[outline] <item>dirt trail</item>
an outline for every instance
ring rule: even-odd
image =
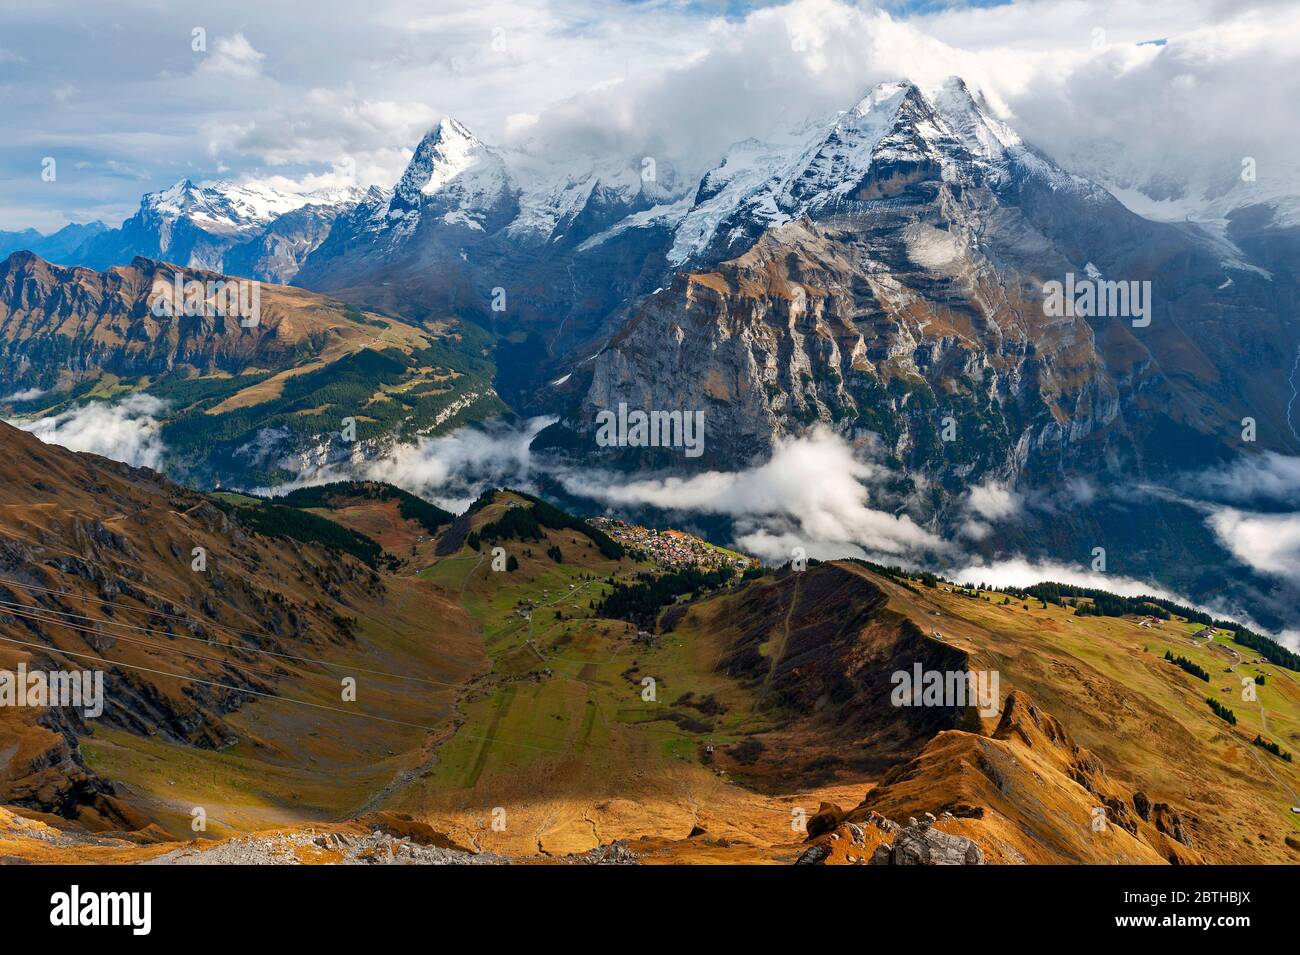
[[[761,691],[758,695],[758,702],[765,700],[767,696],[777,668],[785,653],[789,640],[791,619],[799,601],[801,578],[797,572],[794,576],[794,584],[789,606],[785,615],[779,642],[769,648],[769,668]]]
[[[463,716],[451,729],[428,734],[425,743],[425,756],[417,765],[400,771],[380,790],[371,795],[358,809],[354,811],[353,816],[360,817],[377,810],[387,801],[437,764],[439,747],[445,742],[453,737],[463,721]]]

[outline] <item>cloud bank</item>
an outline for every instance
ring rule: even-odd
[[[14,419],[7,423],[31,433],[44,442],[60,445],[74,451],[90,452],[135,466],[161,470],[165,448],[158,432],[160,424],[158,419],[166,408],[166,403],[150,395],[140,394],[130,396],[115,404],[96,402],[80,405],[54,415],[37,419]]]
[[[1026,587],[1037,583],[1050,581],[1103,590],[1122,596],[1147,596],[1160,597],[1193,606],[1192,602],[1166,589],[1137,579],[1093,571],[1080,566],[1047,560],[1032,560],[1016,557],[1000,560],[968,563],[952,570],[949,575],[958,582],[982,584],[997,588],[1008,587]]]
[[[938,571],[955,580],[1018,587],[1049,580],[1096,588],[1128,596],[1155,595],[1234,619],[1268,632],[1235,608],[1200,604],[1158,585],[1073,564],[1014,556],[991,559],[973,556],[959,539],[983,540],[995,522],[1013,521],[1026,508],[1026,500],[1007,487],[991,482],[972,488],[961,505],[968,518],[959,527],[959,538],[948,541],[898,511],[880,490],[892,475],[826,427],[818,427],[802,437],[781,440],[769,461],[743,471],[713,471],[689,476],[635,475],[579,467],[530,454],[530,442],[555,418],[539,417],[523,421],[501,419],[395,447],[375,458],[317,468],[279,487],[255,489],[262,494],[280,494],[299,486],[351,479],[384,480],[459,514],[486,488],[508,486],[537,491],[540,484],[559,485],[567,494],[606,506],[613,513],[652,509],[684,523],[703,515],[729,518],[733,545],[772,564],[783,564],[800,553],[823,559],[858,557]],[[48,417],[10,422],[47,442],[159,470],[166,453],[157,429],[166,404],[153,396],[135,395],[115,404],[91,402]],[[1192,500],[1226,551],[1259,573],[1300,585],[1300,512],[1264,513]],[[1215,472],[1225,494],[1244,496],[1247,490],[1285,501],[1294,493],[1295,459],[1267,455]],[[1300,649],[1300,630],[1284,630],[1279,639]]]
[[[946,543],[908,518],[871,507],[869,484],[883,475],[877,467],[854,456],[851,446],[828,429],[819,427],[804,437],[780,441],[769,461],[748,470],[736,472],[709,472],[688,477],[628,479],[607,472],[564,472],[558,476],[567,493],[612,505],[650,506],[662,510],[727,516],[735,519],[737,544],[768,560],[780,562],[790,559],[794,547],[803,547],[811,557],[882,555],[896,557],[918,553],[947,551]]]
[[[892,474],[824,426],[802,437],[781,440],[768,462],[740,471],[713,471],[686,476],[640,475],[578,467],[529,452],[532,438],[554,419],[540,418],[529,421],[462,429],[450,435],[394,448],[383,456],[343,471],[332,469],[310,475],[310,483],[356,477],[387,481],[458,512],[488,487],[509,485],[534,491],[557,484],[568,494],[601,505],[614,514],[651,509],[680,526],[702,517],[727,517],[734,546],[771,564],[783,564],[800,552],[821,559],[854,557],[935,570],[953,579],[1006,587],[1053,581],[1100,589],[1123,595],[1161,597],[1269,632],[1235,607],[1202,603],[1160,585],[1132,577],[1093,571],[1086,566],[1013,555],[992,559],[974,555],[962,541],[982,541],[998,523],[1013,522],[1028,509],[1053,512],[1093,501],[1091,485],[1069,486],[1063,498],[1031,499],[993,481],[972,488],[960,504],[966,516],[955,539],[944,539],[899,511],[883,492]],[[1195,502],[1226,549],[1256,571],[1300,581],[1300,514],[1260,514],[1200,502]],[[1290,493],[1284,479],[1291,473],[1289,460],[1241,462],[1242,473],[1265,475],[1256,485],[1282,496]],[[1285,631],[1279,637],[1290,646],[1300,647],[1300,632]]]
[[[1241,457],[1225,468],[1213,468],[1189,477],[1184,485],[1190,493],[1212,499],[1237,503],[1266,502],[1290,505],[1300,505],[1300,457],[1289,456],[1270,451],[1260,454]]]
[[[1300,513],[1284,513],[1274,514],[1245,512],[1231,507],[1213,511],[1208,520],[1209,525],[1225,548],[1245,564],[1262,573],[1300,583]]]
[[[535,476],[529,445],[541,430],[558,420],[548,415],[522,421],[494,420],[467,426],[442,436],[418,438],[414,443],[394,445],[382,455],[358,461],[330,464],[304,471],[294,480],[277,486],[250,489],[256,494],[279,496],[299,487],[349,480],[372,480],[392,484],[455,513],[463,512],[486,488],[509,486],[524,489],[531,487]]]
[[[554,422],[556,418],[543,416],[528,420],[517,427],[494,422],[481,427],[463,428],[444,436],[420,439],[414,444],[397,446],[389,454],[365,463],[360,470],[366,479],[390,483],[430,500],[455,513],[463,512],[486,487],[514,486],[521,487],[532,484],[529,445],[540,431]]]

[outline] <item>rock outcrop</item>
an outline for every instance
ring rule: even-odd
[[[984,865],[984,855],[978,845],[968,837],[946,833],[927,820],[919,823],[913,822],[899,831],[892,846],[880,845],[873,853],[869,864],[878,865]]]
[[[984,853],[971,837],[946,831],[955,821],[951,813],[939,818],[927,813],[921,821],[911,818],[905,826],[871,811],[856,822],[845,821],[848,814],[833,804],[824,803],[820,811],[808,824],[808,846],[796,860],[796,864],[811,865],[831,864],[910,865],[984,865]]]

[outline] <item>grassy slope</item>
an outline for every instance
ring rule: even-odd
[[[355,641],[313,643],[307,651],[331,665],[284,662],[277,688],[286,698],[338,706],[338,678],[351,665],[420,679],[359,674],[361,708],[368,715],[419,724],[413,728],[270,700],[254,700],[225,718],[240,742],[223,750],[200,749],[104,727],[82,743],[88,765],[122,786],[122,798],[178,836],[188,836],[191,807],[208,809],[210,835],[359,815],[382,806],[411,814],[477,847],[527,855],[581,850],[617,838],[632,838],[657,861],[780,861],[797,855],[802,837],[789,827],[793,807],[812,814],[822,799],[854,806],[880,779],[843,772],[829,784],[789,779],[781,789],[760,793],[727,776],[705,753],[781,726],[785,713],[715,670],[731,639],[729,606],[744,595],[724,594],[694,603],[676,629],[647,645],[629,623],[595,618],[589,608],[608,591],[607,577],[626,579],[647,566],[603,559],[587,537],[566,528],[535,542],[500,541],[520,563],[514,572],[493,572],[489,545],[435,559],[431,541],[418,542],[406,572],[385,576],[386,595],[374,604],[348,592],[359,623]],[[1001,672],[1001,693],[1022,690],[1101,759],[1113,779],[1174,806],[1189,821],[1196,847],[1209,861],[1296,861],[1285,839],[1300,832],[1299,769],[1250,744],[1257,732],[1293,753],[1300,749],[1300,676],[1264,662],[1226,638],[1194,640],[1195,625],[1175,619],[1148,631],[1133,618],[1076,617],[1067,608],[982,595],[977,599],[918,585],[910,589],[855,568],[889,594],[889,607]],[[164,555],[163,542],[179,532],[188,547],[196,530],[190,511],[154,518],[143,554],[156,588],[165,578],[190,579]],[[285,572],[284,558],[259,543],[264,568],[278,568],[277,587],[291,599],[306,603],[321,596],[313,580]],[[525,501],[504,493],[472,517],[478,529]],[[1167,648],[1211,672],[1209,685],[1163,660]],[[1204,704],[1209,694],[1234,710],[1240,723],[1231,728]],[[1255,703],[1242,702],[1240,679],[1267,676]],[[657,679],[657,701],[641,699],[643,676]],[[505,832],[490,828],[496,806],[508,813]],[[392,521],[357,505],[356,521]],[[28,506],[23,520],[45,524],[48,517]],[[708,830],[707,838],[682,841],[696,824]],[[150,660],[121,645],[115,658]],[[534,605],[529,620],[515,613],[524,600]],[[690,705],[708,696],[718,704],[707,711]],[[109,520],[122,533],[135,534],[134,524]],[[765,653],[780,658],[775,630]],[[178,693],[182,684],[162,679],[165,693]],[[561,564],[545,554],[554,545],[563,553]]]
[[[465,726],[439,750],[437,765],[393,803],[395,809],[413,812],[483,847],[523,853],[577,851],[614,838],[649,836],[684,837],[696,823],[761,846],[790,839],[790,810],[782,799],[754,796],[726,783],[699,761],[705,742],[724,743],[755,724],[740,690],[715,674],[702,646],[668,636],[655,650],[635,642],[636,629],[625,622],[595,618],[588,606],[609,591],[604,579],[648,569],[646,565],[602,559],[584,536],[569,530],[548,532],[543,542],[501,542],[521,563],[515,572],[492,572],[487,544],[482,555],[465,548],[422,572],[463,603],[480,627],[494,669],[464,703]],[[716,694],[738,717],[710,718],[674,701],[688,691],[699,697]],[[475,516],[475,528],[494,520],[505,511],[504,495]],[[672,713],[714,725],[711,732],[682,728],[667,717]],[[491,809],[500,806],[508,811],[506,832],[491,831]],[[648,675],[657,679],[657,702],[643,702],[641,678]],[[521,599],[537,605],[528,621],[512,614]],[[558,544],[566,562],[557,565],[544,551]]]
[[[81,744],[89,765],[98,773],[126,785],[131,802],[178,836],[188,832],[191,807],[204,805],[209,815],[209,837],[309,820],[349,818],[396,777],[424,763],[426,744],[449,726],[462,683],[487,664],[469,634],[469,621],[420,581],[391,578],[382,613],[362,617],[357,643],[312,654],[329,660],[331,667],[291,664],[276,691],[286,698],[346,709],[340,698],[340,678],[350,674],[358,680],[357,710],[367,715],[430,727],[436,732],[276,700],[256,699],[227,718],[241,741],[226,749],[208,751],[115,730],[101,729]],[[418,679],[394,679],[368,670]]]
[[[172,462],[246,484],[275,483],[293,476],[272,464],[289,448],[300,450],[326,439],[340,440],[344,418],[354,418],[357,442],[381,439],[400,433],[407,435],[438,433],[506,410],[490,385],[493,372],[487,334],[475,326],[442,324],[429,331],[419,331],[386,318],[390,330],[378,335],[367,325],[362,336],[284,372],[273,378],[254,378],[250,386],[227,394],[220,392],[172,409],[162,431]],[[277,453],[268,461],[258,462],[244,450],[266,432],[282,435]],[[186,381],[182,385],[192,389],[196,382]]]
[[[67,381],[39,398],[10,407],[22,415],[52,415],[86,401],[116,401],[136,393],[147,393],[168,403],[160,416],[170,472],[198,476],[204,485],[222,481],[250,486],[284,481],[293,476],[243,451],[264,430],[285,435],[272,460],[315,443],[318,436],[339,436],[343,417],[355,418],[357,441],[398,433],[439,433],[507,410],[493,390],[489,335],[476,326],[445,320],[421,329],[397,319],[361,310],[295,288],[267,287],[263,311],[263,342],[234,373],[226,368],[197,369],[183,363],[164,375],[128,377],[99,372]]]
[[[1175,619],[1151,630],[1137,627],[1138,618],[1076,617],[1070,610],[1029,600],[1029,611],[1019,601],[1001,607],[1002,595],[986,595],[978,600],[926,588],[919,595],[887,584],[896,603],[957,641],[966,641],[991,656],[1002,673],[1002,692],[1021,688],[1064,723],[1077,741],[1101,757],[1111,775],[1155,798],[1178,803],[1197,817],[1197,844],[1212,861],[1297,861],[1297,854],[1285,845],[1285,837],[1300,835],[1300,817],[1289,810],[1300,803],[1300,765],[1283,762],[1251,744],[1257,731],[1293,753],[1300,748],[1300,675],[1270,664],[1239,664],[1235,655],[1254,660],[1257,655],[1225,638],[1194,642],[1189,634],[1200,626]],[[1162,659],[1167,648],[1208,669],[1212,680],[1207,684]],[[1258,703],[1242,703],[1240,677],[1265,673],[1268,685],[1258,688]],[[1204,702],[1211,695],[1234,710],[1240,723],[1233,728],[1216,716]]]
[[[355,814],[397,776],[423,764],[430,739],[445,731],[462,686],[488,665],[467,615],[430,584],[411,577],[374,573],[353,558],[242,528],[201,495],[90,455],[76,455],[7,428],[7,480],[0,483],[0,539],[11,554],[28,555],[20,581],[5,585],[5,598],[42,617],[39,625],[6,615],[0,621],[0,668],[33,659],[36,628],[44,657],[79,670],[101,657],[121,666],[105,679],[107,704],[149,722],[162,712],[176,715],[166,732],[191,739],[191,745],[96,720],[80,744],[89,769],[119,783],[120,800],[188,837],[190,809],[204,805],[214,831]],[[0,767],[0,788],[35,779],[52,793],[70,770],[58,761],[63,737],[33,724],[34,709],[0,707],[0,738],[21,743]],[[283,699],[243,696],[164,674],[269,690]],[[90,640],[77,622],[56,622],[55,611],[85,615],[100,630]],[[343,702],[340,681],[347,675],[357,679],[357,702]],[[191,546],[207,549],[207,568],[202,574],[191,569]],[[20,586],[37,582],[58,596]],[[78,570],[84,562],[96,569],[93,576]]]
[[[677,629],[651,648],[633,642],[631,628],[619,622],[589,619],[586,605],[606,588],[582,574],[631,573],[633,565],[588,560],[558,568],[543,552],[555,541],[569,557],[575,537],[551,533],[512,574],[493,574],[485,558],[467,549],[424,572],[461,600],[482,629],[495,674],[466,702],[463,732],[441,749],[439,764],[396,804],[473,834],[479,845],[515,851],[583,849],[600,839],[646,835],[679,839],[687,819],[705,820],[710,833],[725,832],[763,847],[740,851],[760,859],[791,850],[787,806],[811,806],[837,790],[853,806],[878,780],[840,776],[830,787],[791,780],[783,793],[760,795],[714,773],[705,759],[704,744],[727,745],[780,723],[781,714],[760,705],[754,694],[712,671],[726,646],[726,594],[695,605]],[[1256,656],[1222,637],[1193,643],[1195,625],[1176,619],[1152,631],[1136,627],[1137,618],[1078,617],[1058,606],[998,605],[1003,596],[986,594],[977,600],[920,586],[914,592],[863,572],[889,592],[892,608],[1000,670],[1002,694],[1021,688],[1102,760],[1111,777],[1190,816],[1197,849],[1212,861],[1296,861],[1284,838],[1300,831],[1298,769],[1250,744],[1257,731],[1293,753],[1300,748],[1300,677],[1270,664],[1241,663]],[[1165,649],[1190,657],[1212,673],[1208,686],[1163,660]],[[688,690],[697,699],[711,694],[724,709],[708,717],[676,702]],[[1240,702],[1240,677],[1266,674],[1255,704]],[[1203,701],[1211,694],[1234,709],[1240,723],[1230,728]],[[554,603],[534,612],[531,624],[510,615],[519,599]],[[486,828],[493,806],[505,806],[513,823],[505,834]],[[707,854],[704,847],[672,842],[663,850],[673,859]],[[639,693],[643,674],[658,678],[658,704],[642,703]],[[673,712],[700,720],[708,729],[695,733],[664,718]],[[498,503],[478,515],[476,527],[500,515]],[[579,618],[555,621],[552,605]],[[568,582],[584,588],[577,602],[569,597]]]

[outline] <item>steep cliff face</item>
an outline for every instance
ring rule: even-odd
[[[823,225],[806,220],[775,229],[746,254],[709,272],[681,275],[671,289],[655,298],[596,361],[583,409],[592,419],[601,408],[703,409],[706,421],[704,464],[727,467],[763,460],[777,440],[822,422],[916,470],[944,468],[956,477],[1015,470],[1033,446],[1047,452],[1111,423],[1117,414],[1117,390],[1104,373],[1091,328],[1081,318],[1047,323],[1020,289],[1003,287],[992,264],[947,228],[899,218],[897,237],[914,256],[929,256],[937,245],[952,255],[941,268],[880,258],[881,245],[845,230],[846,219]],[[946,417],[954,419],[951,443],[943,438]]]
[[[592,448],[597,414],[618,407],[706,412],[705,452],[693,461],[675,450],[595,449],[626,465],[741,467],[766,457],[777,441],[821,423],[868,447],[887,462],[955,491],[987,478],[1009,481],[1071,469],[1126,468],[1150,473],[1185,464],[1192,439],[1199,457],[1219,458],[1237,446],[1242,416],[1255,416],[1271,448],[1289,449],[1287,354],[1270,356],[1267,341],[1294,341],[1290,284],[1225,262],[1209,246],[1175,227],[1141,220],[1098,187],[1063,172],[990,117],[957,80],[929,99],[907,83],[878,89],[801,151],[745,161],[763,172],[747,179],[724,163],[705,180],[668,256],[684,264],[669,285],[647,299],[588,367],[574,369],[580,399],[562,427],[578,434],[543,441]],[[1045,289],[1052,283],[1121,282],[1147,299],[1122,311],[1051,308]]]
[[[227,250],[221,261],[223,270],[233,275],[245,276],[264,282],[285,285],[292,281],[308,257],[328,236],[336,219],[354,207],[350,204],[311,204],[279,216],[260,234]],[[378,195],[380,190],[372,189],[371,195]]]

